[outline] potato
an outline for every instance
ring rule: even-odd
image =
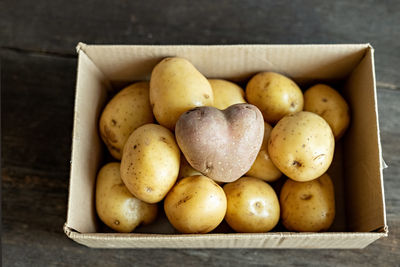
[[[298,182],[288,179],[282,189],[280,195],[281,215],[282,223],[289,231],[312,232],[327,231],[333,222],[335,215],[335,203],[334,188],[331,180],[327,173],[317,179],[306,182]]]
[[[172,187],[176,181],[179,172],[180,158],[180,152],[173,135],[169,130],[162,126],[154,124],[147,124],[135,130],[131,135],[125,145],[121,163],[121,177],[130,192],[139,199],[148,203],[155,203],[161,201]]]
[[[335,142],[332,131],[327,123],[322,117],[310,112],[303,111],[295,114],[287,115],[272,129],[268,143],[268,153],[275,166],[287,176],[296,181],[309,181],[317,178],[326,172],[332,162],[334,151]]]
[[[192,176],[202,175],[199,171],[195,170],[187,161],[183,155],[181,155],[180,159],[181,159],[179,172],[178,179],[180,179]]]
[[[325,119],[331,128],[333,132],[335,139],[338,140],[343,136],[349,125],[350,119],[350,112],[349,107],[347,103],[341,95],[335,90],[329,86],[322,84],[318,84],[313,86],[306,91],[304,95],[304,110],[316,113]]]
[[[212,89],[207,79],[186,59],[177,57],[163,59],[152,71],[150,82],[150,101],[153,108],[153,112],[158,122],[171,130],[174,130],[176,122],[182,113],[195,107],[202,106],[212,106],[214,102],[214,98]]]
[[[166,196],[164,203],[164,209],[167,217],[171,224],[179,231],[183,233],[208,233],[217,227],[221,222],[225,216],[227,205],[226,197],[223,189],[212,180],[204,176],[193,176],[191,177],[187,177],[179,181]]]
[[[111,228],[119,232],[132,232],[135,228],[141,224],[149,224],[155,220],[157,213],[157,204],[148,204],[134,197],[122,182],[120,174],[120,163],[114,162],[113,163],[109,163],[102,167],[98,174],[96,185],[96,207],[97,213],[102,221]]]
[[[223,110],[234,104],[242,103],[246,103],[244,97],[244,93],[243,89],[234,83],[225,80],[219,79],[208,79],[213,91],[214,97],[214,107],[218,109]]]
[[[250,169],[246,174],[248,176],[255,177],[263,180],[269,182],[275,181],[280,178],[282,174],[280,170],[275,166],[269,156],[268,151],[268,141],[272,127],[268,123],[264,123],[264,136],[260,151],[259,152],[255,161]]]
[[[137,82],[125,88],[115,95],[108,103],[104,109],[100,118],[99,125],[100,134],[102,139],[105,143],[109,151],[114,158],[120,160],[122,156],[122,150],[130,134],[137,128],[147,123],[153,123],[153,116],[149,98],[149,82]]]
[[[262,143],[264,132],[264,125],[261,112],[254,106],[249,104],[235,104],[222,111],[212,107],[199,107],[184,113],[177,122],[175,131],[178,144],[182,152],[189,163],[193,168],[199,171],[204,175],[218,182],[231,182],[236,180],[248,171],[251,167],[256,158]]]
[[[280,74],[272,72],[263,72],[257,74],[251,78],[246,87],[246,97],[248,102],[258,107],[262,112],[265,121],[271,124],[275,124],[286,115],[295,113],[303,109],[303,96],[302,92],[295,82],[288,78]]]
[[[224,189],[227,199],[227,210],[225,219],[231,228],[238,232],[244,232],[248,233],[253,232],[267,232],[274,228],[279,221],[280,213],[279,200],[273,188],[265,182],[259,179],[251,177],[243,177],[236,181],[225,185],[223,189]]]

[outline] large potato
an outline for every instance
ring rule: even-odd
[[[153,115],[149,100],[149,82],[137,82],[125,88],[115,95],[108,103],[104,109],[100,118],[99,126],[101,138],[105,143],[109,151],[114,158],[120,160],[122,156],[122,150],[130,134],[137,128],[147,123],[153,123]]]
[[[217,227],[223,219],[226,213],[227,203],[226,197],[223,189],[212,180],[204,176],[193,176],[191,177],[187,177],[179,181],[172,189],[165,198],[164,205],[165,212],[170,223],[179,231],[183,233],[208,233]]]
[[[157,204],[148,204],[134,197],[122,182],[120,174],[120,163],[112,162],[102,167],[97,176],[96,189],[96,210],[101,220],[109,227],[119,232],[132,232],[139,224],[149,224],[155,220],[157,213]]]
[[[154,115],[160,124],[174,131],[176,122],[182,113],[195,107],[202,106],[212,106],[214,101],[213,92],[208,80],[186,59],[177,57],[165,59],[155,66],[152,72],[150,82],[150,101],[153,108]]]
[[[244,96],[244,92],[242,88],[234,83],[230,82],[226,80],[218,79],[208,79],[209,82],[212,88],[214,96],[214,106],[218,109],[223,110],[234,104],[246,103]]]
[[[259,179],[251,177],[243,177],[234,182],[226,184],[223,189],[224,189],[227,199],[227,210],[225,219],[231,228],[238,232],[265,232],[269,231],[275,227],[279,220],[280,214],[279,200],[273,188],[265,182]]]
[[[269,182],[275,181],[280,178],[282,174],[280,170],[276,167],[269,156],[268,151],[268,142],[272,128],[268,123],[264,123],[264,136],[260,151],[259,152],[255,161],[250,169],[246,174],[248,176],[255,177],[263,180]]]
[[[295,114],[287,115],[272,129],[268,144],[268,152],[274,164],[288,177],[296,181],[308,181],[320,177],[329,167],[333,158],[335,142],[332,131],[326,121],[320,116],[310,112],[301,111]]]
[[[317,179],[306,182],[298,182],[288,179],[282,189],[280,195],[281,215],[282,223],[288,230],[292,231],[311,232],[326,231],[332,225],[335,215],[335,201],[333,184],[330,178],[326,173]]]
[[[322,84],[318,84],[313,86],[306,91],[304,95],[304,110],[316,113],[325,119],[330,126],[333,132],[335,139],[338,140],[342,137],[349,125],[350,119],[350,112],[349,107],[347,103],[341,95],[335,90],[329,86]]]
[[[248,171],[256,158],[262,143],[264,132],[264,124],[261,112],[255,106],[248,104],[235,104],[222,111],[212,107],[202,107],[196,108],[184,113],[179,119],[176,125],[176,138],[179,146],[189,163],[193,168],[199,171],[204,175],[213,179],[219,182],[231,182],[236,180]]]
[[[251,78],[246,87],[246,97],[248,102],[258,107],[261,111],[266,122],[273,124],[277,123],[280,119],[286,115],[295,113],[303,109],[303,96],[302,92],[295,82],[283,75],[272,72],[263,72],[257,74]]]
[[[175,140],[174,136],[169,130],[162,126],[154,124],[147,124],[135,130],[131,135],[125,145],[121,163],[121,177],[130,192],[139,199],[149,203],[155,203],[161,201],[172,187],[178,177],[180,161],[180,152]]]

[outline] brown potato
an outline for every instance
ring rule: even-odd
[[[272,129],[268,144],[268,151],[269,155],[276,167],[292,180],[304,182],[315,179],[322,175],[329,167],[333,158],[335,142],[332,131],[326,121],[321,117],[316,114],[309,112],[303,111],[295,114],[287,115]]]
[[[317,179],[306,182],[298,182],[288,179],[282,189],[280,194],[281,216],[283,225],[290,231],[310,232],[327,231],[333,222],[335,215],[335,197],[333,184],[327,173]]]
[[[173,226],[179,231],[183,233],[208,233],[217,227],[221,222],[225,216],[227,205],[226,197],[223,189],[212,180],[204,176],[193,176],[191,177],[187,177],[179,181],[166,196],[164,203],[164,209],[168,219]]]
[[[258,107],[262,113],[265,121],[273,125],[277,123],[280,119],[289,114],[292,114],[302,110],[304,101],[302,92],[295,82],[281,74],[272,72],[263,72],[257,74],[251,78],[246,87],[246,97],[248,102]]]
[[[226,80],[218,79],[208,79],[209,82],[213,90],[214,98],[214,107],[223,110],[234,104],[246,103],[244,96],[244,92],[242,88],[236,84]]]
[[[214,102],[213,91],[207,79],[186,59],[177,57],[163,59],[160,63],[155,66],[152,72],[150,82],[150,101],[153,108],[153,112],[155,117],[160,124],[174,131],[176,122],[181,114],[190,109],[200,106],[212,106]]]
[[[224,189],[227,199],[227,211],[225,217],[225,219],[229,225],[237,232],[245,232],[249,233],[254,232],[267,232],[273,229],[279,221],[280,214],[280,210],[278,198],[272,187],[265,182],[259,179],[251,177],[243,177],[236,181],[225,185]]]
[[[174,135],[166,128],[162,126],[154,124],[147,124],[135,130],[131,135],[125,145],[121,163],[121,177],[130,192],[139,199],[148,203],[155,203],[162,200],[175,183],[179,173],[180,157],[180,152],[175,140]]]
[[[338,140],[343,136],[349,125],[350,121],[350,111],[349,107],[347,103],[341,95],[335,90],[331,87],[323,84],[318,84],[313,86],[306,91],[304,95],[304,110],[309,111],[315,113],[319,115],[327,121],[333,132],[335,139]]]
[[[122,182],[120,174],[120,163],[112,162],[114,163],[109,163],[102,167],[98,174],[96,185],[96,210],[101,220],[109,227],[119,232],[132,232],[135,228],[141,224],[149,224],[155,220],[157,213],[157,204],[148,204],[134,197]]]
[[[282,175],[281,171],[276,167],[269,156],[268,151],[268,142],[272,128],[268,123],[264,123],[264,136],[262,145],[260,150],[255,161],[250,169],[246,174],[248,176],[255,177],[263,180],[269,182],[277,181]]]
[[[145,124],[153,122],[153,116],[149,98],[149,82],[137,82],[125,88],[118,93],[108,102],[101,115],[99,123],[99,129],[101,137],[113,157],[120,160],[122,156],[122,150],[130,134],[137,128]]]
[[[183,114],[179,119],[176,126],[176,137],[178,144],[189,163],[193,168],[199,171],[204,175],[220,182],[231,182],[236,180],[248,171],[256,158],[261,146],[264,133],[264,125],[261,112],[254,106],[249,104],[238,104],[230,106],[228,109],[221,111],[213,107],[201,107],[193,109]]]

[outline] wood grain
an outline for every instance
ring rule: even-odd
[[[307,265],[396,266],[400,261],[400,158],[400,119],[400,52],[400,27],[400,1],[306,1],[263,1],[178,1],[158,2],[154,0],[142,1],[51,1],[6,1],[0,2],[0,33],[2,128],[2,221],[3,266],[111,266],[124,265],[147,266],[166,266],[273,265]],[[230,250],[226,249],[214,250],[167,249],[145,250],[118,250],[90,249],[79,245],[68,239],[61,230],[66,217],[76,67],[75,46],[78,41],[90,43],[161,44],[292,43],[336,43],[371,42],[375,49],[381,135],[384,159],[389,166],[384,172],[387,217],[390,231],[388,238],[381,239],[363,250]]]

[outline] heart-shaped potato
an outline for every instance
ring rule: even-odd
[[[222,111],[212,107],[198,107],[188,111],[181,115],[176,125],[175,131],[177,142],[189,164],[204,175],[218,182],[232,182],[236,180],[246,173],[251,167],[256,158],[262,144],[264,131],[264,123],[262,114],[256,106],[249,104],[235,104]]]

